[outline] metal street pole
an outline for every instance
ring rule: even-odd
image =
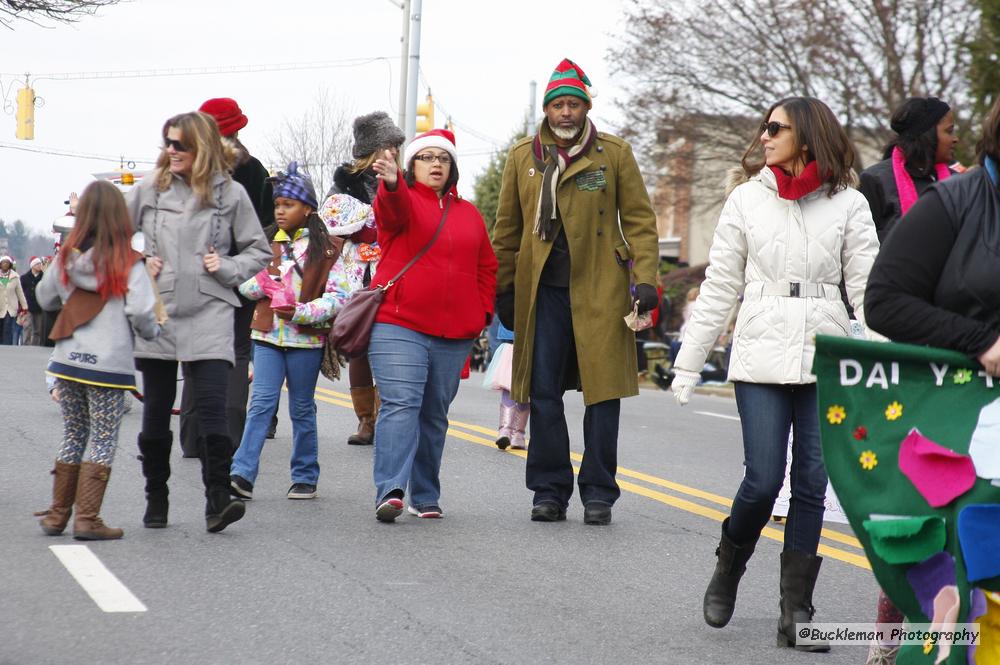
[[[422,13],[421,15],[422,0],[408,0],[410,5],[409,52],[408,79],[406,107],[405,133],[408,140],[415,135],[416,125],[416,105],[419,69],[420,39]]]
[[[537,82],[532,80],[529,85],[529,104],[525,120],[525,136],[531,136],[534,132],[534,125],[536,110]]]
[[[401,53],[399,88],[398,121],[397,125],[401,128],[405,128],[407,109],[408,65],[409,51],[410,4],[410,0],[403,0],[402,7]]]

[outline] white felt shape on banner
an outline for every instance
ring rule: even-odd
[[[996,399],[981,409],[976,428],[973,433],[969,448],[969,454],[973,461],[977,476],[986,479],[1000,479],[1000,399]]]

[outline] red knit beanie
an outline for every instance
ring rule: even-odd
[[[242,112],[236,101],[230,98],[215,98],[207,100],[198,110],[211,116],[216,120],[221,136],[231,136],[248,124],[248,119]]]

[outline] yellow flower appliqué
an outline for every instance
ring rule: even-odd
[[[956,384],[964,384],[970,382],[972,379],[972,369],[957,369],[953,376],[953,382]]]
[[[866,470],[872,470],[878,463],[877,456],[872,450],[866,450],[860,455],[859,460],[862,467]]]
[[[846,417],[846,411],[843,406],[837,405],[829,406],[826,417],[828,421],[832,424],[836,425],[842,423]]]
[[[896,400],[886,407],[885,414],[886,419],[892,421],[899,419],[903,413],[903,405]]]

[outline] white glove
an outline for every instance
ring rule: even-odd
[[[690,371],[681,369],[674,369],[674,377],[671,383],[671,390],[678,404],[682,406],[687,404],[694,389],[701,381],[700,373]]]

